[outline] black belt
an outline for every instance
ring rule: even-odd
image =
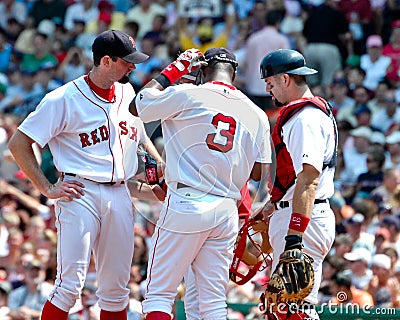
[[[90,181],[98,184],[105,185],[110,185],[121,184],[125,184],[125,181],[111,182],[100,182],[92,180],[87,178],[81,177],[82,179]],[[71,173],[62,173],[65,175],[75,177],[80,177],[79,175]]]
[[[281,202],[274,203],[274,206],[276,210],[277,210],[289,207],[290,204],[289,201],[279,201]],[[314,205],[316,204],[327,203],[328,201],[328,199],[315,199],[314,201]]]

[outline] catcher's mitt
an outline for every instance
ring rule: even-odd
[[[277,308],[280,303],[290,304],[294,303],[298,305],[303,303],[305,298],[310,294],[314,285],[314,279],[313,258],[306,254],[300,249],[296,248],[294,249],[286,250],[280,255],[280,259],[277,266],[268,283],[267,289],[264,294],[264,306],[262,306],[261,311],[268,313],[272,313],[277,311]]]

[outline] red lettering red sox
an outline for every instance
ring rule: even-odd
[[[94,130],[89,133],[80,133],[79,135],[82,148],[94,145],[101,142],[109,140],[109,135],[108,126],[104,125]],[[120,135],[126,135],[130,134],[129,139],[133,140],[137,142],[138,140],[137,133],[138,135],[138,130],[136,127],[128,126],[126,121],[122,121],[119,123],[120,131]]]

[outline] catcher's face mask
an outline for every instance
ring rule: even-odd
[[[272,264],[272,258],[270,255],[272,249],[269,243],[268,234],[268,225],[262,220],[256,220],[250,219],[246,216],[243,224],[239,231],[234,251],[234,256],[230,268],[230,280],[239,285],[243,285],[255,276],[258,271],[262,271],[271,266]],[[247,267],[243,268],[242,261]]]

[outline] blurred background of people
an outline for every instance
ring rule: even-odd
[[[280,48],[292,48],[302,52],[308,64],[320,70],[318,78],[307,78],[314,93],[321,95],[331,103],[338,123],[338,158],[335,176],[335,196],[329,200],[336,216],[337,236],[333,247],[324,264],[324,288],[321,302],[335,299],[334,288],[348,293],[354,303],[359,295],[359,279],[373,275],[368,286],[375,304],[399,306],[399,293],[395,280],[400,278],[400,125],[400,4],[395,1],[344,0],[299,1],[291,0],[207,0],[201,1],[179,0],[39,0],[35,1],[3,0],[0,5],[0,319],[6,319],[25,310],[9,306],[11,298],[16,299],[16,289],[35,286],[24,278],[39,269],[27,270],[28,262],[39,261],[45,282],[55,276],[56,254],[54,202],[41,196],[19,170],[7,148],[8,140],[19,124],[49,90],[88,72],[92,64],[90,42],[101,31],[110,28],[123,29],[134,38],[139,49],[152,56],[133,73],[130,80],[136,91],[184,50],[191,47],[205,49],[211,46],[225,46],[236,53],[239,63],[235,85],[246,93],[269,117],[272,129],[276,114],[259,73],[259,60],[269,51]],[[143,298],[143,281],[146,277],[147,249],[159,211],[159,204],[133,199],[136,215],[135,257],[132,263],[130,287],[131,291],[129,319],[140,319],[140,303]],[[94,296],[96,281],[95,265],[91,264],[85,295],[73,316],[78,320],[98,317]],[[265,286],[262,273],[243,287],[231,286],[230,299],[236,303],[254,303]],[[56,181],[58,177],[48,148],[35,147],[35,153],[49,180]],[[157,123],[146,128],[156,145],[162,149],[163,139]],[[357,250],[367,250],[371,259],[358,259]],[[261,317],[256,308],[249,311],[248,317]],[[390,275],[388,283],[380,279],[380,274]],[[348,273],[357,272],[363,273],[348,280]],[[362,301],[368,301],[368,294],[361,292]],[[247,316],[232,311],[228,316]]]
[[[244,66],[241,66],[244,70],[245,91],[250,99],[263,110],[267,110],[272,108],[272,101],[265,89],[265,83],[260,79],[259,66],[261,60],[267,53],[277,49],[289,49],[290,45],[288,37],[278,30],[284,16],[281,10],[268,11],[265,18],[266,24],[261,30],[255,32],[248,37],[246,44],[246,51],[244,61]]]

